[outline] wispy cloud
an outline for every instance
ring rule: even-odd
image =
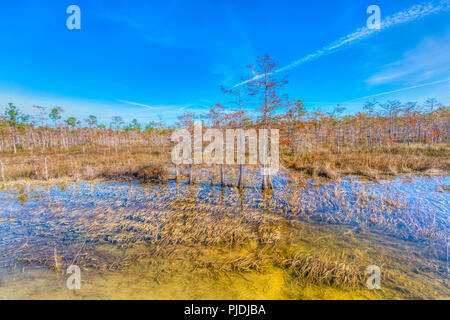
[[[372,86],[383,84],[397,82],[405,82],[411,85],[421,82],[433,80],[433,78],[447,78],[450,74],[450,31],[442,37],[430,37],[421,42],[418,47],[413,50],[406,52],[400,60],[385,65],[381,70],[370,77],[365,81]],[[412,83],[411,79],[415,80]]]
[[[202,112],[210,105],[209,101],[205,101],[203,100],[198,102],[192,103],[188,103],[176,105],[150,105],[121,99],[117,99],[118,102],[130,105],[139,107],[144,108],[143,111],[146,109],[154,111],[160,111],[158,112],[164,111],[164,114],[171,114],[173,113],[178,114],[184,112],[191,112],[195,113],[198,112]]]
[[[168,112],[173,111],[180,111],[190,107],[194,105],[195,104],[189,103],[190,104],[172,105],[149,105],[141,103],[126,100],[118,99],[117,100],[118,102],[134,106],[140,107],[151,110],[155,111],[159,110],[163,110]]]
[[[358,100],[367,99],[377,97],[391,94],[405,91],[409,90],[423,87],[430,86],[443,83],[450,82],[450,78],[446,78],[448,79],[443,79],[441,80],[424,83],[399,89],[384,92],[366,96],[353,99],[346,102],[343,103],[346,103]]]
[[[158,107],[152,106],[140,103],[134,102],[131,101],[118,99],[117,101],[122,103],[131,105],[136,106],[142,107],[153,110],[158,109],[160,108]]]
[[[418,4],[385,18],[381,23],[380,29],[370,29],[367,27],[362,27],[351,33],[335,41],[319,50],[293,62],[288,65],[278,69],[273,73],[277,73],[289,70],[316,59],[338,51],[355,42],[365,39],[374,34],[381,31],[386,30],[394,26],[418,20],[435,13],[450,9],[450,0],[442,0],[438,2],[432,1]],[[258,79],[262,77],[262,75],[256,75],[255,77],[237,84],[236,87]]]

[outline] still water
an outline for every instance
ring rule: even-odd
[[[194,185],[173,182],[155,185],[120,182],[81,182],[5,187],[0,191],[0,299],[390,299],[450,299],[448,277],[449,187],[450,176],[405,176],[374,182],[349,177],[333,182],[294,179],[287,172],[274,178],[275,190],[263,193],[258,187],[258,177],[248,173],[245,190],[241,191],[233,187],[222,187],[206,178]],[[381,269],[381,290],[368,290],[366,283],[368,276],[365,271],[372,264]],[[69,276],[66,271],[71,264],[81,269],[81,289],[69,290],[65,282]]]

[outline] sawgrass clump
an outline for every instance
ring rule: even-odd
[[[285,165],[289,168],[313,177],[325,177],[333,180],[341,176],[348,175],[359,175],[374,178],[385,175],[395,175],[409,173],[423,173],[450,172],[450,148],[448,144],[429,147],[419,145],[415,146],[402,145],[391,147],[382,147],[370,149],[349,149],[338,152],[332,151],[328,149],[314,149],[308,150],[295,154],[285,154],[283,158]]]

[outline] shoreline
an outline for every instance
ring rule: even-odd
[[[76,183],[80,182],[95,183],[136,183],[146,185],[155,185],[168,183],[170,181],[175,181],[177,178],[172,177],[164,181],[145,181],[124,176],[120,179],[104,177],[97,177],[92,179],[85,177],[72,177],[68,176],[66,177],[52,178],[47,180],[43,179],[25,179],[5,181],[0,181],[0,189],[19,186],[36,185],[54,185],[62,183]],[[336,178],[331,178],[320,176],[315,177],[293,169],[284,169],[291,174],[295,174],[293,178],[300,179],[314,180],[320,180],[318,184],[323,183],[336,182],[343,178],[358,178],[364,181],[380,182],[389,179],[410,176],[424,176],[428,177],[441,176],[450,176],[450,172],[438,169],[433,169],[422,172],[418,171],[393,174],[381,174],[376,177],[369,177],[365,175],[352,174],[352,173],[342,175]],[[238,188],[236,185],[226,184],[224,188]],[[182,178],[179,183],[187,183],[188,179]],[[244,189],[253,186],[244,186]],[[198,181],[194,185],[200,184]],[[203,179],[201,182],[205,182]]]

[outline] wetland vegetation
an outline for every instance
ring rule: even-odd
[[[63,108],[36,107],[37,113],[30,118],[11,103],[0,120],[0,299],[113,299],[449,299],[448,269],[449,195],[450,178],[449,109],[431,98],[423,105],[393,101],[382,104],[370,101],[355,115],[345,114],[338,105],[332,112],[306,111],[301,100],[290,100],[275,92],[285,83],[276,79],[268,84],[257,80],[249,83],[248,94],[238,90],[223,90],[235,100],[233,109],[215,103],[205,115],[182,114],[176,126],[167,126],[162,122],[152,122],[143,127],[136,119],[126,125],[116,116],[107,128],[92,115],[82,122],[73,117],[62,120]],[[261,188],[262,177],[258,165],[195,165],[175,167],[170,160],[171,134],[177,127],[194,131],[194,119],[201,119],[206,126],[222,130],[226,128],[275,128],[280,130],[280,171],[272,177],[272,185]],[[67,290],[66,270],[72,264],[81,268],[81,290]],[[381,290],[368,290],[366,268],[371,265],[379,266],[381,271]],[[275,66],[267,56],[260,60],[256,74],[269,73]],[[272,92],[259,109],[249,109],[249,100],[260,101],[266,91]]]
[[[258,172],[247,171],[248,187],[242,190],[212,184],[207,178],[195,185],[173,181],[162,184],[139,184],[131,182],[62,182],[58,184],[16,185],[3,190],[0,228],[1,274],[0,295],[4,298],[34,299],[38,298],[97,299],[113,298],[162,299],[423,299],[448,298],[448,277],[446,249],[448,226],[448,187],[450,180],[449,176],[419,176],[392,178],[379,183],[353,178],[345,178],[339,181],[321,183],[308,179],[301,182],[291,177],[287,171],[278,174],[274,180],[274,190],[264,191],[250,182]],[[71,263],[81,267],[82,289],[71,291],[65,287],[65,270]],[[370,265],[379,265],[382,271],[382,290],[367,290],[365,269]]]

